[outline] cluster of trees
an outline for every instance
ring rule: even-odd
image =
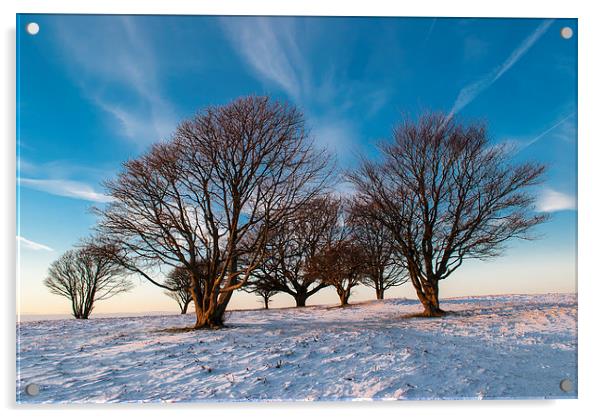
[[[325,194],[316,197],[306,203],[294,214],[289,222],[271,235],[266,244],[266,258],[251,276],[247,286],[248,290],[258,294],[263,298],[266,309],[270,297],[277,293],[286,293],[294,298],[297,307],[304,307],[308,298],[324,288],[330,286],[334,287],[340,299],[341,305],[347,305],[353,287],[363,284],[376,288],[377,299],[383,299],[385,289],[403,284],[408,280],[400,260],[396,256],[389,235],[383,230],[372,230],[373,222],[365,217],[360,203],[351,199],[344,199],[333,194]]]
[[[376,162],[365,159],[356,171],[337,174],[330,155],[314,146],[305,127],[303,117],[295,107],[263,97],[244,97],[222,107],[211,107],[180,124],[169,141],[157,144],[141,157],[126,162],[117,177],[105,184],[112,201],[97,211],[98,222],[94,236],[85,243],[86,252],[113,265],[115,282],[127,283],[123,277],[135,274],[162,288],[178,302],[183,313],[193,301],[196,317],[195,328],[215,328],[223,325],[225,311],[234,291],[240,289],[260,295],[266,308],[273,294],[286,293],[294,298],[297,306],[305,306],[308,298],[327,286],[334,286],[343,306],[347,304],[353,288],[362,283],[374,288],[377,298],[383,298],[385,290],[409,281],[415,289],[427,317],[445,314],[439,306],[439,282],[450,276],[468,258],[484,259],[498,255],[510,238],[528,238],[530,229],[546,219],[532,211],[533,199],[527,188],[540,182],[545,167],[533,163],[513,164],[508,149],[491,145],[484,125],[464,125],[442,114],[425,114],[416,121],[407,119],[394,130],[392,141],[380,145],[382,157]],[[353,196],[344,198],[331,191],[341,178],[354,184]],[[50,277],[60,278],[59,259],[51,268]],[[166,280],[157,278],[166,268],[170,271]],[[127,290],[128,286],[116,287],[114,292]]]

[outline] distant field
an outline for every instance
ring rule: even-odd
[[[168,316],[173,314],[176,312],[158,311],[156,312],[134,313],[93,313],[93,317],[97,319],[110,318],[137,317],[144,316]],[[73,314],[48,314],[44,315],[38,314],[20,314],[17,319],[21,322],[30,322],[50,320],[64,320],[73,319]]]
[[[443,299],[441,307],[453,313],[444,319],[407,318],[402,316],[421,311],[419,302],[396,299],[369,302],[344,308],[322,306],[294,309],[233,311],[228,318],[229,327],[216,331],[179,332],[173,329],[194,324],[193,315],[149,316],[23,322],[17,326],[17,402],[120,402],[267,400],[306,400],[474,398],[576,398],[576,384],[572,392],[564,393],[559,388],[560,379],[569,378],[576,383],[577,361],[576,296],[572,294],[550,295],[515,295]],[[42,388],[38,397],[24,395],[24,386],[35,382]]]

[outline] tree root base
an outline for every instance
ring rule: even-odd
[[[209,324],[205,324],[203,325],[196,325],[190,328],[190,329],[194,331],[203,330],[218,330],[227,327],[224,325],[217,325]]]
[[[403,315],[402,318],[440,318],[444,317],[448,315],[448,312],[440,310],[437,312],[422,312]]]

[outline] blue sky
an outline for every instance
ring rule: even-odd
[[[249,17],[35,15],[19,15],[17,24],[18,84],[18,240],[20,251],[20,283],[20,312],[68,313],[68,305],[41,285],[49,263],[87,234],[95,221],[88,208],[107,202],[100,182],[114,175],[124,160],[138,156],[152,143],[169,137],[178,122],[209,105],[223,104],[246,94],[265,94],[294,103],[302,109],[317,144],[335,152],[342,168],[353,168],[359,155],[376,156],[374,144],[390,136],[391,130],[403,113],[412,117],[428,109],[452,113],[463,119],[486,121],[494,142],[511,142],[518,150],[516,161],[535,160],[549,164],[545,183],[537,189],[538,210],[551,213],[551,221],[537,229],[538,241],[512,242],[505,257],[487,262],[470,263],[442,284],[443,296],[490,293],[576,291],[577,61],[577,20],[518,19]],[[134,291],[98,305],[99,313],[174,309],[174,303],[149,284],[140,283]],[[256,306],[255,297],[245,294],[234,297],[233,307]],[[312,298],[315,303],[336,302],[335,292],[327,291]],[[40,24],[40,32],[33,37],[25,32],[25,25],[32,20]],[[389,295],[415,297],[410,286],[391,291]],[[559,32],[564,26],[572,27],[575,36],[565,40]],[[355,299],[372,297],[371,290],[356,290]],[[288,296],[278,296],[275,305],[290,305]]]

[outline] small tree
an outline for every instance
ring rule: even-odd
[[[341,306],[346,306],[348,304],[352,289],[360,284],[365,273],[366,256],[362,248],[348,239],[343,239],[326,249],[321,253],[312,258],[308,264],[308,271],[310,275],[317,278],[323,283],[334,287],[340,299]]]
[[[371,203],[367,205],[358,200],[353,200],[348,209],[348,223],[350,228],[352,240],[362,247],[366,255],[365,266],[365,276],[362,282],[367,286],[375,289],[377,299],[384,299],[385,290],[404,284],[408,281],[408,276],[403,264],[403,257],[396,249],[395,242],[390,231],[370,215],[370,207],[375,204]]]
[[[315,198],[302,205],[286,224],[282,225],[278,230],[273,232],[267,240],[265,261],[261,263],[253,274],[253,282],[257,285],[266,289],[273,289],[290,295],[294,298],[297,307],[304,307],[308,298],[328,286],[316,277],[308,274],[306,267],[308,260],[327,248],[332,242],[339,230],[339,220],[341,204],[340,199],[326,195]]]
[[[279,291],[273,288],[269,282],[259,279],[255,277],[251,277],[245,287],[243,287],[243,290],[248,293],[253,293],[259,296],[262,303],[265,309],[269,309],[269,303],[272,297],[279,293]]]
[[[540,183],[544,169],[543,165],[532,163],[514,164],[509,149],[491,144],[485,126],[477,124],[465,126],[443,114],[426,114],[417,121],[405,120],[393,131],[393,142],[379,145],[384,157],[380,163],[364,160],[359,170],[347,176],[355,185],[360,199],[370,208],[369,215],[390,231],[403,257],[410,279],[423,306],[425,316],[440,316],[446,313],[439,307],[439,282],[449,277],[468,259],[487,259],[500,254],[506,241],[514,238],[529,239],[528,231],[547,218],[533,213],[534,197],[527,192],[528,187]]]
[[[123,276],[124,271],[122,267],[115,263],[112,258],[103,256],[92,248],[86,247],[75,250],[69,250],[51,264],[47,277],[44,281],[45,286],[54,294],[70,299],[73,316],[78,319],[87,319],[93,310],[95,302],[108,299],[120,293],[129,291],[133,286],[131,282]]]
[[[171,270],[164,284],[169,287],[176,290],[166,290],[164,293],[177,302],[180,309],[180,314],[186,314],[188,309],[189,304],[193,301],[192,294],[190,290],[191,283],[190,276],[186,268],[176,267]]]

